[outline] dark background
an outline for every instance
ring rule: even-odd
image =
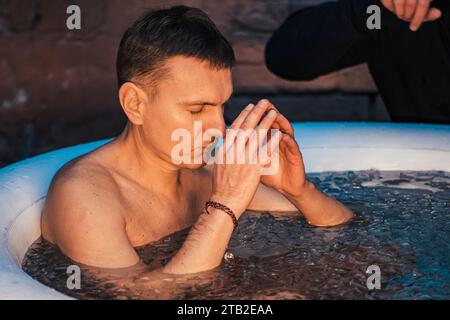
[[[146,8],[165,7],[182,4],[199,7],[206,11],[233,45],[237,56],[237,64],[234,70],[235,95],[226,111],[226,117],[228,121],[237,115],[241,107],[262,97],[271,99],[291,121],[390,121],[365,64],[321,77],[311,82],[290,82],[279,79],[266,69],[263,59],[264,46],[267,39],[289,13],[302,7],[320,3],[324,0],[195,0],[183,1],[125,0],[0,0],[0,166],[40,153],[57,148],[117,135],[123,129],[125,118],[118,103],[115,70],[115,58],[118,44],[124,31]],[[74,3],[81,7],[82,29],[70,31],[66,27],[66,7]]]

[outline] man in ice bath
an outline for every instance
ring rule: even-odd
[[[169,274],[185,274],[210,270],[220,265],[237,220],[245,210],[265,211],[300,211],[310,224],[317,226],[332,226],[344,223],[352,218],[352,212],[344,205],[321,192],[305,176],[303,160],[290,124],[268,100],[261,100],[255,105],[248,105],[233,122],[231,128],[263,130],[278,129],[279,151],[279,167],[275,174],[261,175],[261,169],[269,164],[259,160],[255,162],[215,164],[174,163],[171,154],[176,143],[170,138],[176,129],[186,129],[193,135],[194,121],[201,121],[203,130],[217,129],[225,136],[223,109],[232,92],[231,69],[234,58],[233,49],[206,14],[198,9],[178,6],[173,8],[147,12],[128,29],[121,40],[117,60],[120,103],[129,121],[124,130],[117,138],[97,149],[66,164],[55,176],[49,190],[41,221],[43,237],[58,246],[61,251],[73,260],[86,265],[104,268],[124,268],[142,263],[134,248],[150,243],[177,231],[192,227],[180,250],[164,267],[162,271]],[[199,149],[204,150],[212,141],[204,141]],[[249,152],[248,141],[244,151]]]

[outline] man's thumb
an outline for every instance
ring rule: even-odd
[[[428,13],[426,19],[428,21],[434,21],[438,19],[442,16],[442,13],[440,9],[435,8],[431,8]]]

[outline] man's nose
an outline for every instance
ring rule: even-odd
[[[208,124],[208,128],[213,128],[219,130],[221,134],[221,138],[224,138],[225,136],[226,130],[226,126],[225,121],[222,110],[215,112],[213,119],[212,117],[210,121]]]

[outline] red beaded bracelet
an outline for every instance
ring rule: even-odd
[[[213,208],[221,210],[228,214],[231,218],[233,222],[234,226],[234,227],[233,231],[238,225],[237,219],[233,211],[228,207],[218,202],[213,201],[209,200],[210,201],[206,201],[205,206],[205,210],[207,214],[211,214],[210,213],[208,210],[209,207],[213,207]]]

